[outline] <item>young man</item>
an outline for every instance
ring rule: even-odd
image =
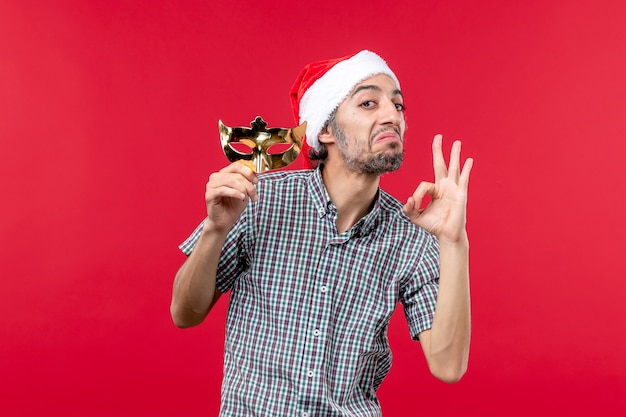
[[[419,341],[432,374],[445,382],[455,382],[466,372],[470,338],[470,307],[468,257],[469,246],[465,226],[467,190],[472,160],[460,165],[460,141],[453,144],[448,168],[443,159],[440,134],[433,141],[435,183],[422,182],[404,205],[379,188],[379,175],[398,169],[402,159],[405,127],[403,96],[396,76],[379,56],[366,50],[352,56],[310,64],[303,70],[292,88],[291,99],[298,123],[307,122],[306,138],[313,159],[320,164],[315,169],[259,174],[236,162],[211,175],[206,188],[207,218],[180,247],[189,256],[175,277],[171,309],[173,320],[180,328],[200,324],[222,293],[230,290],[230,304],[227,318],[221,416],[271,415],[336,416],[381,414],[375,392],[391,367],[391,354],[387,340],[387,326],[398,301],[402,302],[412,338]],[[426,194],[433,199],[426,208],[419,207]]]

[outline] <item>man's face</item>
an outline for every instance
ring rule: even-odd
[[[406,126],[404,116],[403,96],[391,78],[384,74],[380,74],[369,78],[358,84],[337,109],[335,122],[330,124],[330,128],[335,137],[339,153],[349,169],[359,173],[379,175],[383,173],[397,170],[402,162],[403,152],[403,139]]]

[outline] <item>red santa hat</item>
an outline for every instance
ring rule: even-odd
[[[332,113],[349,94],[358,83],[372,76],[379,74],[385,74],[392,78],[399,90],[400,86],[398,79],[386,63],[379,55],[366,49],[356,54],[334,59],[311,63],[302,70],[291,88],[290,97],[296,123],[300,124],[306,121],[306,141],[309,146],[315,149],[319,149],[318,136]]]

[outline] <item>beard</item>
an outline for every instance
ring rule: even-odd
[[[342,158],[350,170],[361,174],[378,175],[395,171],[400,167],[403,160],[404,151],[401,145],[396,142],[389,142],[385,150],[375,153],[370,153],[371,147],[375,136],[386,130],[383,129],[376,132],[370,137],[366,147],[362,141],[355,140],[355,138],[348,138],[344,130],[333,121],[330,123],[337,140],[338,149]]]

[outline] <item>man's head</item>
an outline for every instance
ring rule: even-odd
[[[384,74],[379,74],[368,78],[357,85],[338,107],[327,124],[318,135],[319,144],[339,156],[348,169],[357,173],[378,175],[396,170],[400,167],[403,157],[403,141],[405,129],[404,110],[402,95],[391,78]]]
[[[382,58],[370,51],[363,51],[351,56],[309,64],[300,73],[291,90],[291,99],[295,118],[298,123],[307,122],[306,136],[308,145],[312,151],[312,159],[324,160],[327,156],[325,142],[328,143],[328,133],[334,135],[330,142],[336,144],[343,159],[350,165],[355,162],[370,158],[362,170],[369,173],[379,173],[397,169],[401,160],[402,150],[402,140],[405,126],[404,122],[402,98],[398,79]],[[374,155],[359,154],[354,152],[366,152],[382,147],[382,142],[398,156],[393,156],[394,162],[389,161],[389,152],[378,153]],[[358,115],[358,120],[347,114]],[[386,136],[384,141],[377,137]],[[396,139],[389,139],[395,135]]]

